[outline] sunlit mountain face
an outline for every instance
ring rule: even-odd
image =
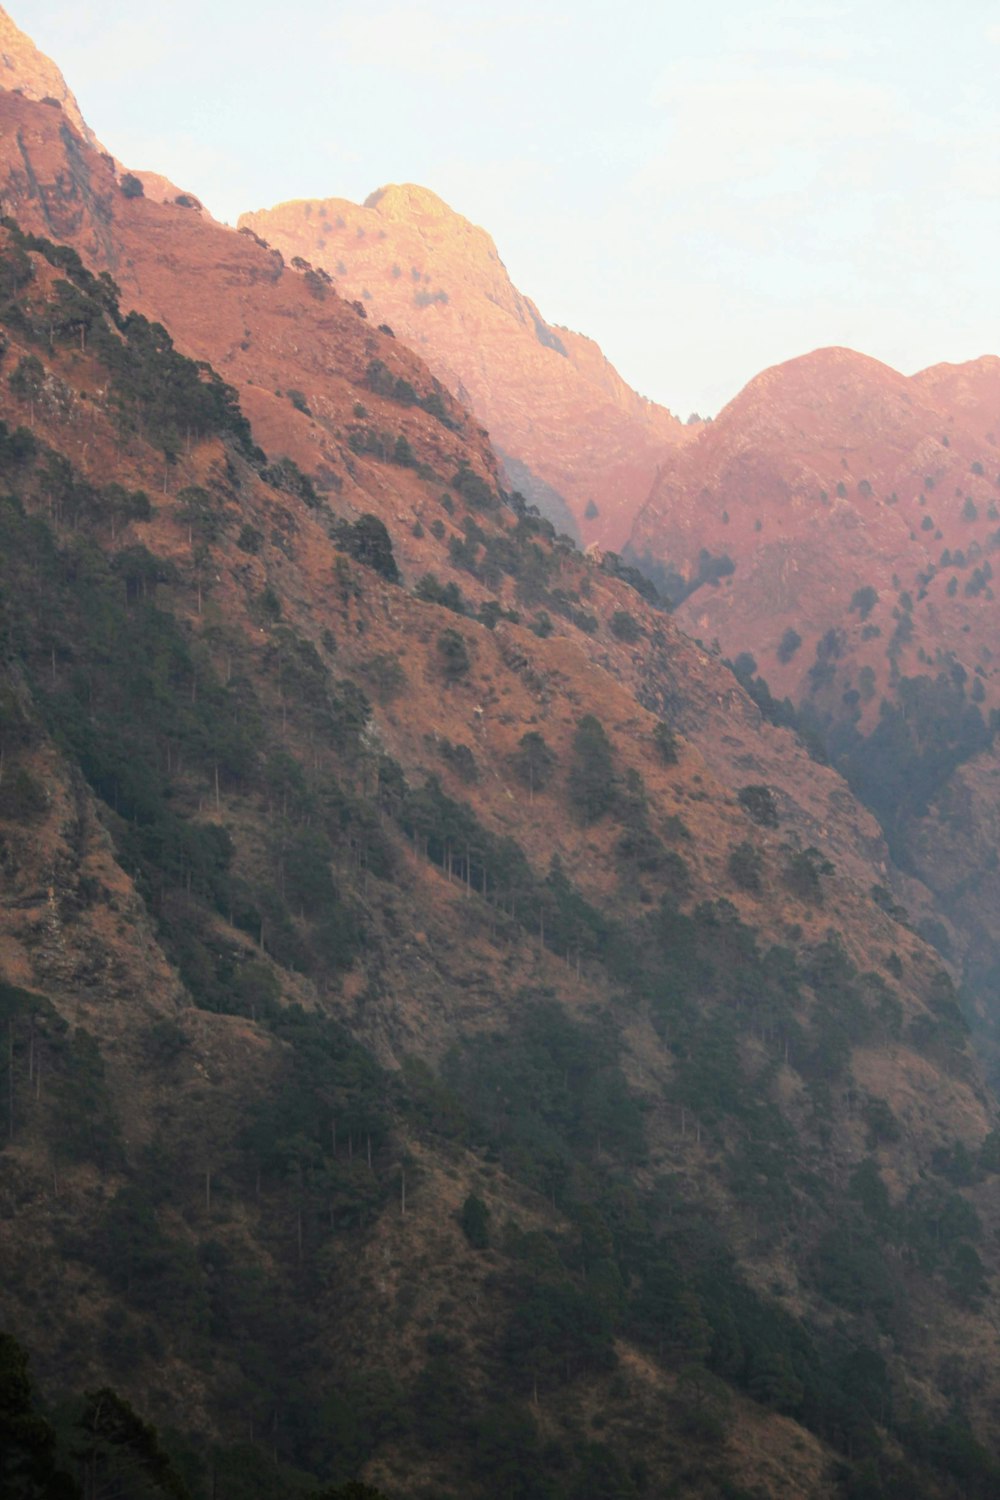
[[[399,337],[421,352],[434,372],[478,414],[503,460],[511,483],[563,531],[584,542],[620,550],[665,454],[690,434],[669,412],[633,392],[589,338],[548,324],[532,301],[513,286],[491,238],[423,187],[393,185],[373,193],[362,207],[339,199],[295,202],[241,216],[240,222],[280,250],[290,262],[299,257],[328,271],[344,294],[362,300],[374,320],[387,321]]]
[[[994,1198],[1000,1166],[990,1024],[994,713],[990,639],[995,361],[904,376],[848,350],[821,351],[762,374],[712,423],[684,429],[625,389],[591,344],[549,326],[507,279],[488,238],[423,190],[389,188],[361,208],[326,199],[223,228],[189,193],[117,163],[86,136],[58,71],[12,31],[0,122],[0,1010],[6,1062],[0,1076],[0,1490],[18,1497],[483,1497],[989,1496],[997,1492]]]
[[[843,772],[852,788],[879,817],[899,869],[931,887],[934,911],[914,891],[914,919],[967,979],[970,1002],[987,1030],[994,1026],[993,977],[996,962],[992,841],[995,813],[993,745],[997,718],[993,562],[1000,539],[1000,471],[996,448],[998,359],[935,367],[908,379],[850,350],[822,350],[762,373],[685,449],[668,458],[626,550],[678,603],[677,620],[694,635],[717,642],[768,717],[795,725],[815,749]]]

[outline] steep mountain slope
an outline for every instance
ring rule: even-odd
[[[57,65],[39,50],[27,35],[21,31],[6,11],[0,6],[0,87],[16,91],[28,99],[52,101],[62,110],[88,144],[100,150],[100,144],[84,120],[76,100]]]
[[[1000,698],[995,653],[997,619],[991,559],[1000,544],[997,437],[1000,362],[992,357],[963,366],[939,366],[908,379],[849,350],[824,350],[762,373],[687,448],[670,459],[635,527],[629,551],[662,579],[672,569],[680,620],[697,635],[718,640],[748,680],[758,670],[773,693],[791,700],[884,823],[898,861],[933,888],[955,931],[933,927],[946,952],[963,953],[980,989],[990,986],[998,955],[991,853],[976,834],[995,823],[995,759],[991,745]],[[974,763],[954,782],[955,767]]]
[[[991,1424],[999,1354],[988,1302],[996,1269],[997,1107],[978,1076],[947,974],[890,901],[885,847],[873,817],[636,588],[617,560],[588,561],[500,491],[484,434],[415,357],[312,274],[182,208],[131,197],[52,107],[0,96],[0,164],[9,219],[1,231],[0,533],[0,999],[8,1046],[0,1175],[3,1321],[30,1346],[49,1394],[112,1381],[166,1429],[193,1491],[222,1500],[304,1494],[361,1472],[393,1495],[545,1496],[994,1494]]]
[[[841,625],[855,588],[872,586],[881,598],[867,612],[878,623],[903,589],[924,590],[924,608],[915,615],[912,643],[902,642],[901,668],[921,645],[921,619],[933,615],[936,644],[974,656],[979,640],[965,641],[963,608],[940,601],[950,577],[943,553],[977,561],[990,550],[997,519],[997,458],[985,415],[989,397],[982,381],[970,383],[983,397],[948,401],[946,380],[927,375],[909,380],[875,361],[846,350],[822,350],[762,373],[685,449],[671,455],[632,533],[631,551],[671,564],[689,585],[697,581],[702,549],[716,556],[728,555],[737,566],[721,588],[702,588],[683,605],[682,619],[732,649],[738,629],[747,648],[759,652],[780,691],[798,691],[815,643],[832,624]],[[786,616],[803,634],[804,647],[783,663],[776,650]],[[870,648],[873,664],[885,652]]]
[[[382,187],[360,206],[338,199],[293,202],[241,216],[240,222],[283,252],[327,269],[345,295],[362,299],[376,322],[388,322],[399,336],[421,353],[437,376],[475,411],[488,428],[513,483],[563,531],[610,548],[624,544],[635,512],[646,496],[665,448],[684,441],[689,433],[669,412],[632,392],[590,339],[547,324],[533,303],[514,288],[489,235],[452,210],[430,190],[408,184]]]
[[[830,1450],[861,1445],[876,1472],[947,1494],[950,1443],[963,1442],[986,1485],[991,1462],[933,1416],[958,1383],[974,1418],[991,1396],[992,1332],[978,1311],[991,1263],[993,1105],[977,1081],[947,982],[922,944],[802,838],[794,801],[757,785],[730,796],[689,741],[675,741],[630,693],[624,635],[643,631],[645,688],[718,697],[723,674],[635,596],[458,471],[437,514],[475,549],[458,575],[477,598],[493,557],[497,608],[576,596],[576,616],[547,637],[481,607],[478,624],[439,583],[401,588],[386,534],[370,521],[349,525],[257,451],[227,391],[198,376],[62,249],[7,229],[2,250],[6,333],[4,541],[4,991],[12,1060],[7,1086],[5,1317],[34,1346],[46,1385],[113,1380],[172,1430],[195,1483],[232,1496],[309,1488],[287,1465],[330,1479],[357,1465],[397,1495],[433,1485],[494,1494],[498,1469],[524,1494],[723,1492],[737,1480],[776,1495],[836,1493]],[[264,1490],[247,1488],[246,1417],[267,1446],[253,1461]],[[172,429],[189,435],[163,487],[162,449]],[[797,762],[790,737],[770,732],[772,763]],[[382,460],[384,494],[410,476]],[[753,741],[738,692],[728,716]]]
[[[72,241],[89,262],[121,279],[124,305],[168,323],[180,349],[195,359],[207,359],[234,384],[259,440],[268,451],[298,463],[319,492],[347,513],[376,510],[392,532],[399,564],[410,579],[429,568],[455,576],[472,595],[488,599],[498,575],[495,565],[484,568],[482,582],[471,584],[468,563],[480,553],[439,510],[436,487],[413,471],[414,460],[450,473],[463,467],[491,480],[497,465],[481,428],[458,407],[409,350],[366,320],[317,275],[283,268],[280,256],[183,208],[123,196],[108,165],[81,150],[52,116],[10,95],[0,95],[0,171],[6,167],[5,199],[26,227]],[[876,863],[883,878],[885,853],[873,821],[849,808],[838,815],[840,780],[823,777],[802,752],[760,726],[760,715],[696,649],[686,646],[684,671],[674,671],[670,653],[659,653],[656,678],[641,642],[604,635],[598,660],[614,660],[636,691],[661,698],[684,728],[701,723],[714,769],[738,786],[751,768],[764,780],[782,780],[787,796],[807,813],[810,831],[838,840],[837,857]],[[546,587],[543,576],[527,592],[537,623],[542,614],[556,631],[587,615],[585,601]],[[174,466],[185,444],[175,438],[160,480],[175,485]]]

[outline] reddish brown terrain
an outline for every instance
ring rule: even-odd
[[[629,554],[680,574],[689,586],[697,580],[704,550],[732,571],[692,589],[675,616],[695,636],[718,643],[730,659],[749,652],[775,697],[789,697],[824,734],[835,755],[853,757],[857,786],[867,774],[856,736],[869,736],[882,724],[882,707],[931,689],[902,687],[902,681],[953,684],[959,695],[943,716],[979,715],[986,726],[1000,703],[993,568],[1000,542],[1000,360],[991,356],[962,365],[938,365],[909,378],[848,349],[824,349],[766,371],[754,379],[691,444],[670,454],[632,533]],[[949,756],[927,788],[937,835],[923,821],[927,798],[897,817],[892,831],[896,855],[936,891],[959,934],[955,942],[980,977],[996,962],[995,916],[998,894],[991,843],[979,835],[996,823],[996,759],[992,749],[975,750],[975,722],[969,719],[970,739],[948,753],[970,762],[952,782]],[[920,754],[934,754],[937,733],[905,708]],[[872,792],[888,806],[887,788]]]
[[[876,670],[876,691],[884,691],[890,668],[905,673],[915,668],[918,651],[954,651],[970,672],[982,664],[988,691],[997,673],[981,652],[992,623],[991,590],[968,599],[964,587],[974,566],[990,557],[1000,517],[995,426],[1000,425],[1000,410],[989,402],[996,361],[933,369],[910,379],[852,350],[826,349],[791,361],[758,375],[691,444],[670,454],[632,531],[631,552],[670,565],[688,581],[696,579],[701,550],[730,558],[736,567],[720,586],[701,586],[682,604],[677,617],[694,635],[719,640],[727,656],[749,649],[776,692],[800,697],[819,637],[832,627],[850,627],[850,649]],[[912,637],[899,645],[895,669],[885,653],[899,596],[905,590],[914,597]],[[872,586],[880,597],[867,617],[882,630],[865,649],[858,611],[850,622],[850,601],[855,589]],[[786,664],[777,659],[776,650],[787,625],[801,633],[804,644]],[[946,587],[958,576],[958,596],[949,599]],[[940,559],[961,553],[958,569]]]
[[[0,92],[0,316],[0,1001],[8,1045],[0,1165],[0,1320],[32,1345],[38,1379],[51,1396],[114,1384],[186,1450],[198,1496],[315,1499],[317,1487],[361,1476],[395,1497],[496,1494],[499,1471],[520,1494],[822,1497],[993,1494],[997,1400],[998,1119],[940,959],[892,899],[904,888],[914,916],[935,912],[928,888],[893,869],[877,818],[787,730],[768,722],[725,666],[617,574],[505,501],[487,434],[423,361],[314,270],[180,205],[122,193],[120,175],[58,108]],[[905,425],[907,383],[854,355],[819,358],[846,422],[883,385],[881,432]],[[750,402],[773,475],[790,427],[766,392]],[[789,405],[800,435],[826,416],[825,398],[800,381]],[[803,469],[824,478],[842,439],[832,418]],[[173,368],[167,336],[126,316],[132,308],[162,323],[181,353],[214,369]],[[614,380],[591,346],[567,341],[577,360],[614,396]],[[985,440],[954,429],[947,460],[968,465]],[[880,526],[905,557],[894,523],[902,491]]]
[[[0,88],[17,92],[27,99],[54,101],[90,145],[101,149],[94,134],[83,118],[76,100],[57,65],[37,48],[31,38],[21,31],[4,9],[0,6]]]
[[[373,511],[387,524],[404,578],[414,582],[425,570],[456,581],[475,603],[499,595],[505,604],[528,603],[528,614],[547,613],[554,630],[581,639],[568,618],[573,608],[595,610],[574,590],[553,604],[548,589],[508,592],[503,580],[485,585],[454,560],[452,545],[466,534],[439,506],[440,480],[390,461],[398,438],[406,439],[417,461],[445,476],[463,465],[491,481],[497,465],[482,429],[434,380],[420,358],[314,276],[283,265],[281,255],[188,209],[122,196],[109,164],[82,148],[54,114],[8,94],[0,96],[0,181],[5,201],[24,227],[74,245],[96,269],[108,269],[122,288],[124,304],[167,323],[181,351],[207,361],[237,387],[257,440],[271,458],[291,457],[312,478],[323,499],[345,517]],[[608,628],[613,612],[634,608],[635,593],[598,573],[603,600],[587,653],[657,705],[669,706],[681,731],[705,728],[702,752],[732,785],[755,779],[782,783],[782,794],[802,806],[810,840],[829,839],[838,859],[875,861],[883,876],[885,854],[872,819],[857,807],[834,818],[840,783],[817,769],[787,736],[759,726],[756,711],[706,653],[662,621],[676,647],[651,654],[641,643],[625,644]],[[438,396],[446,421],[372,390],[370,368],[375,359],[422,397]],[[164,482],[171,491],[182,484],[183,468],[165,465]]]
[[[514,288],[492,239],[425,188],[406,184],[383,187],[359,206],[342,199],[292,202],[242,216],[239,222],[285,253],[327,269],[345,296],[362,299],[375,323],[386,323],[425,358],[432,371],[481,418],[506,465],[511,483],[561,528],[606,548],[621,548],[665,451],[684,440],[689,433],[671,413],[631,391],[591,339],[546,323],[532,301]]]

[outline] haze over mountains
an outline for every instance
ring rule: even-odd
[[[760,375],[713,423],[687,430],[625,389],[591,344],[549,326],[509,282],[488,238],[422,189],[387,189],[368,205],[293,205],[228,231],[166,183],[153,199],[82,135],[58,72],[7,22],[0,132],[0,1012],[8,1052],[0,1087],[0,1323],[31,1350],[35,1398],[13,1342],[0,1338],[0,1478],[16,1496],[53,1494],[55,1466],[70,1467],[63,1494],[307,1500],[360,1478],[394,1498],[821,1497],[990,1497],[998,1491],[1000,1114],[959,1002],[974,999],[989,1040],[996,821],[992,571],[997,361],[904,377],[850,351],[822,351]],[[503,473],[557,488],[583,533],[615,541],[678,598],[673,618],[620,557],[584,556],[508,488]],[[329,244],[305,250],[325,206]],[[966,954],[975,996],[955,991]]]

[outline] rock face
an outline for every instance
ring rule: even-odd
[[[26,34],[20,30],[5,10],[0,6],[0,88],[13,90],[32,100],[54,100],[88,143],[98,149],[103,149],[83,118],[76,100],[57,65],[40,51]]]
[[[513,286],[491,237],[426,189],[408,184],[383,187],[359,206],[340,199],[292,202],[242,216],[239,222],[281,250],[288,260],[297,256],[326,269],[346,296],[362,299],[375,323],[385,322],[424,357],[435,374],[478,414],[508,467],[513,483],[562,529],[603,547],[620,548],[666,449],[684,440],[689,432],[668,411],[632,392],[590,339],[546,323],[536,306]]]

